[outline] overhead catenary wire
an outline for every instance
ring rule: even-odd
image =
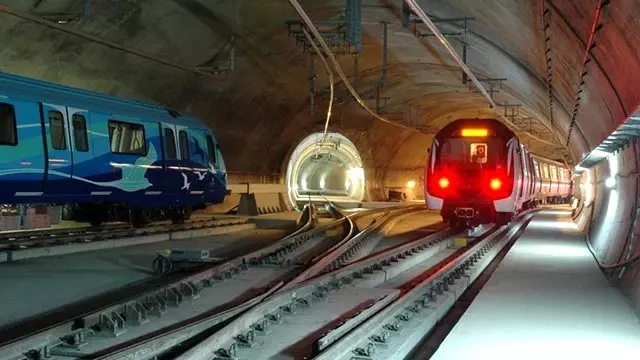
[[[482,85],[477,78],[456,52],[449,42],[429,18],[419,5],[418,6],[414,0],[404,0],[412,10],[437,38],[443,45],[454,59],[467,75],[481,93],[482,93],[489,103],[494,112],[508,124],[510,121],[502,114],[498,112],[497,105],[491,96]],[[558,145],[557,144],[536,136],[526,131],[521,132],[541,142],[554,146]],[[559,135],[553,129],[549,129],[560,141],[562,147],[571,153],[567,146],[563,142]]]
[[[419,131],[419,130],[394,121],[389,120],[381,116],[371,109],[354,88],[342,69],[335,56],[311,20],[297,0],[289,0],[289,1],[313,36],[315,37],[329,59],[338,75],[345,85],[345,86],[353,97],[360,105],[364,110],[377,119],[388,124],[405,129],[415,131]]]
[[[329,78],[330,93],[330,97],[326,115],[326,119],[324,129],[323,136],[319,144],[319,148],[323,146],[328,132],[328,128],[330,120],[332,114],[332,110],[334,98],[334,79],[333,72],[329,64],[326,59],[309,33],[306,28],[302,28],[303,33],[308,41],[323,64]]]
[[[297,0],[288,0],[304,23],[314,36],[329,58],[339,76],[344,83],[350,93],[363,109],[375,118],[379,120],[398,127],[415,131],[419,130],[394,121],[389,120],[381,116],[371,109],[365,101],[360,96],[344,73],[340,65],[321,35],[311,20]],[[475,85],[489,101],[490,105],[494,112],[509,125],[509,120],[504,116],[498,112],[496,104],[488,93],[472,72],[460,58],[442,34],[428,18],[421,8],[411,0],[405,0],[407,3],[443,44],[467,74]],[[557,144],[539,137],[524,130],[524,134],[538,141],[549,145],[556,146]],[[561,143],[566,150],[570,151],[561,141]],[[560,136],[551,129],[556,137]]]

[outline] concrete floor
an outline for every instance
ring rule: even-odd
[[[403,218],[391,228],[385,231],[385,237],[380,241],[372,252],[375,253],[382,251],[391,247],[396,246],[411,240],[426,236],[438,230],[433,225],[442,222],[442,218],[439,213],[425,210],[415,213]]]
[[[591,359],[636,358],[640,353],[640,323],[622,294],[607,282],[587,247],[583,236],[578,233],[566,210],[544,210],[535,217],[526,230],[509,252],[485,286],[431,359],[436,360],[465,359],[490,359],[494,360],[511,359]]]
[[[151,276],[151,264],[158,250],[173,248],[213,249],[211,256],[220,257],[236,256],[254,250],[280,238],[286,234],[285,230],[267,229],[255,229],[235,233],[188,240],[177,240],[60,256],[33,259],[0,265],[0,305],[0,327],[16,321],[48,311],[70,303],[136,282],[141,281]]]

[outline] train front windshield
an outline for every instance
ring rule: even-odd
[[[502,169],[506,163],[505,153],[506,145],[502,138],[494,137],[475,138],[463,137],[448,137],[440,144],[438,153],[436,157],[436,166],[442,168],[453,168],[459,171],[467,171],[472,172],[486,170],[495,170]]]

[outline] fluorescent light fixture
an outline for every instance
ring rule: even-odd
[[[529,224],[528,228],[534,229],[553,230],[577,230],[578,228],[576,224],[569,220],[569,221],[556,220],[554,221],[534,220]]]
[[[352,181],[356,181],[364,178],[364,169],[359,167],[355,167],[357,168],[351,168],[345,172],[347,172],[347,174],[348,178]]]
[[[609,155],[611,153],[597,149],[595,149],[589,154],[598,157],[605,157]]]
[[[613,188],[615,186],[616,180],[615,182],[615,177],[610,177],[606,179],[605,182],[606,187],[611,188]]]
[[[575,166],[574,170],[577,172],[588,171],[588,168],[585,168],[581,166]]]

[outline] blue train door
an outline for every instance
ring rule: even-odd
[[[185,132],[187,138],[189,157],[189,162],[191,169],[191,174],[192,182],[190,188],[190,194],[204,196],[204,191],[206,188],[206,182],[210,179],[209,170],[209,166],[207,151],[207,141],[203,130],[190,128],[180,132],[180,136],[185,137]]]
[[[168,193],[179,193],[182,186],[184,186],[184,180],[181,174],[181,169],[178,150],[178,132],[175,125],[164,123],[160,123],[160,127],[163,144],[162,143],[164,163],[163,161],[164,174],[162,184],[163,192]]]
[[[36,202],[42,194],[45,164],[44,159],[44,153],[39,104],[0,95],[0,181],[3,185],[0,189],[0,203],[16,203],[25,201]]]
[[[45,195],[59,195],[71,193],[71,180],[73,173],[73,153],[72,153],[69,128],[69,120],[66,106],[42,103],[42,123],[46,137],[47,155],[45,190]]]
[[[72,166],[72,173],[73,185],[68,191],[77,194],[90,194],[92,185],[85,180],[95,174],[94,164],[90,160],[94,158],[93,149],[91,149],[91,140],[88,130],[90,127],[90,116],[87,110],[72,108],[67,107],[67,124],[66,129],[70,140],[68,147],[71,152]]]

